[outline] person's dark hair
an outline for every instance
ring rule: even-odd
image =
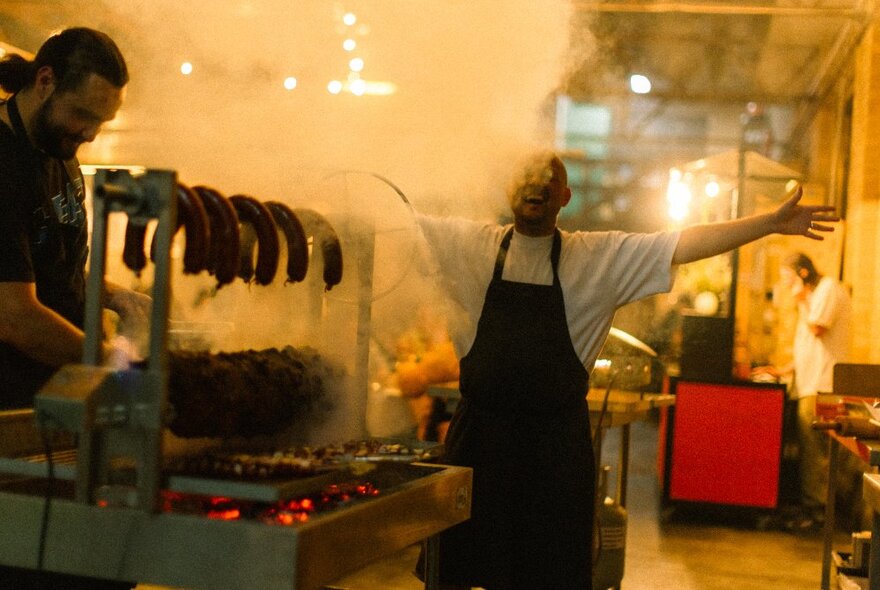
[[[97,74],[118,88],[125,86],[129,79],[126,63],[119,49],[113,40],[104,33],[84,27],[76,27],[64,30],[50,37],[39,49],[33,61],[28,60],[17,54],[9,54],[0,60],[0,87],[10,93],[15,93],[34,84],[37,72],[44,66],[50,66],[54,73],[57,91],[62,92],[78,88],[90,74]]]
[[[815,286],[818,283],[820,276],[811,259],[803,253],[796,253],[786,258],[786,265],[793,269],[797,275],[803,279],[804,283]]]

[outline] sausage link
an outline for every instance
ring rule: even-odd
[[[186,245],[183,261],[183,272],[189,274],[198,274],[207,267],[210,241],[210,224],[205,206],[197,193],[183,184],[178,184],[178,226],[183,225],[185,233]]]
[[[271,214],[267,208],[255,198],[245,195],[233,195],[229,199],[238,214],[240,221],[251,225],[256,233],[258,246],[257,259],[254,271],[254,277],[257,284],[268,285],[273,280],[277,270],[279,255],[279,243],[277,229]]]
[[[204,204],[196,192],[183,184],[177,183],[177,218],[172,238],[183,225],[185,233],[186,245],[183,261],[183,273],[188,274],[197,274],[208,268],[208,263],[210,255],[210,222]],[[155,262],[156,236],[154,232],[150,250],[150,259]]]
[[[123,261],[126,266],[140,276],[140,272],[146,267],[145,239],[148,220],[133,219],[129,217],[126,227],[123,251]]]
[[[207,267],[210,273],[214,274],[218,281],[218,287],[232,282],[237,275],[239,264],[239,220],[235,209],[227,198],[215,190],[204,186],[196,186],[192,188],[202,200],[209,219],[211,240],[210,253]]]
[[[270,201],[265,203],[277,225],[286,238],[287,250],[287,281],[292,282],[299,282],[304,280],[308,269],[309,257],[307,237],[302,225],[292,210],[286,204],[276,201]]]
[[[323,279],[325,283],[325,290],[329,291],[334,286],[341,282],[343,269],[343,260],[341,246],[337,233],[325,218],[315,211],[308,209],[294,209],[293,211],[301,222],[307,234],[313,238],[313,251],[320,250],[322,255],[323,263]]]
[[[255,272],[254,263],[254,254],[257,243],[257,235],[251,224],[247,223],[242,223],[240,232],[239,265],[238,276],[246,282],[250,282],[254,277]]]

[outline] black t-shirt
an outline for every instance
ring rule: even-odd
[[[85,286],[85,264],[88,252],[86,217],[84,206],[84,181],[76,160],[62,161],[48,156],[33,148],[27,138],[19,136],[8,126],[0,122],[0,282],[35,282],[38,300],[79,327],[83,324]],[[31,406],[33,395],[53,372],[53,368],[33,360],[8,344],[0,343],[0,408]],[[7,105],[0,102],[0,108],[6,109]]]

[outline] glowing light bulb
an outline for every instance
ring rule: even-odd
[[[356,48],[357,44],[355,40],[353,39],[345,39],[343,42],[343,49],[346,51],[350,52],[354,50]]]
[[[689,187],[685,184],[681,182],[670,182],[667,191],[667,201],[673,204],[677,203],[688,204],[691,202],[692,195]]]
[[[297,80],[296,78],[291,76],[286,78],[283,83],[284,87],[288,90],[293,90],[297,85]]]
[[[346,26],[350,26],[354,25],[357,21],[357,16],[353,13],[349,12],[344,15],[342,20]]]
[[[708,197],[713,198],[717,196],[720,192],[720,187],[719,183],[713,180],[706,183],[705,188],[705,193]]]
[[[630,87],[632,91],[637,94],[646,94],[650,93],[652,86],[651,82],[645,75],[635,74],[630,77]]]
[[[680,221],[687,217],[689,210],[689,205],[692,199],[691,191],[688,185],[680,180],[681,178],[680,172],[676,174],[671,173],[679,171],[672,169],[670,176],[670,181],[667,190],[667,200],[669,204],[668,214],[673,220]]]
[[[350,86],[350,89],[352,93],[358,96],[362,96],[366,90],[366,81],[358,79],[352,82]]]
[[[367,81],[365,84],[365,94],[376,95],[390,95],[396,93],[396,85],[390,82],[371,82]]]
[[[329,83],[327,87],[329,92],[334,95],[338,94],[342,91],[343,87],[342,81],[334,80]]]
[[[189,75],[192,73],[193,69],[193,65],[189,62],[183,62],[180,67],[180,72],[184,75]]]
[[[668,214],[670,218],[676,221],[680,221],[684,220],[687,216],[689,212],[689,208],[686,204],[674,203],[670,205],[668,210]]]
[[[349,61],[349,66],[350,70],[354,72],[361,72],[364,67],[364,62],[362,58],[355,58]]]

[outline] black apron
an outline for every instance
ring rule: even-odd
[[[441,534],[440,562],[441,580],[445,583],[504,589],[591,590],[591,549],[595,488],[595,469],[586,399],[589,377],[571,342],[557,269],[561,247],[561,233],[555,232],[551,254],[553,285],[539,285],[504,281],[502,272],[513,229],[509,230],[502,241],[471,351],[461,360],[461,400],[446,436],[447,463],[474,468],[472,519]]]

